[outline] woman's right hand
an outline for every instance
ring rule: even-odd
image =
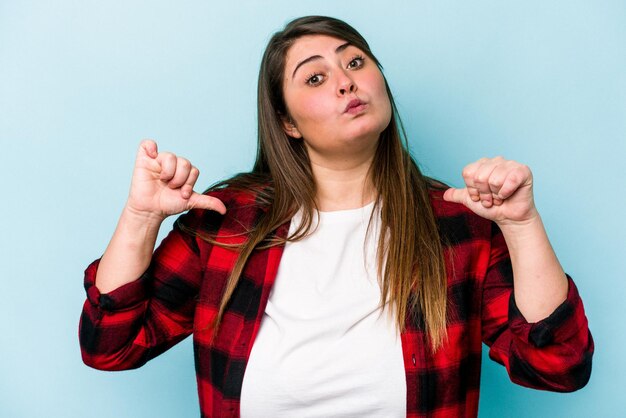
[[[126,209],[135,214],[144,216],[160,221],[171,215],[177,214],[195,208],[213,210],[222,214],[226,213],[226,207],[219,199],[205,195],[196,193],[193,189],[200,171],[187,160],[167,152],[158,152],[157,144],[151,140],[142,140],[136,158]]]

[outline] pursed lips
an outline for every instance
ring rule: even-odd
[[[355,113],[365,108],[366,104],[366,103],[359,99],[354,99],[349,102],[344,111],[344,113]]]

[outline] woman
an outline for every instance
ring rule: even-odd
[[[505,365],[512,381],[525,386],[556,391],[574,391],[589,380],[593,343],[576,286],[559,266],[533,202],[531,171],[524,165],[498,158],[480,160],[464,168],[465,189],[450,189],[421,175],[402,141],[401,126],[389,87],[366,41],[352,27],[336,19],[314,16],[296,19],[271,38],[261,64],[258,95],[259,147],[254,170],[218,184],[202,195],[192,191],[199,174],[187,159],[158,151],[154,141],[144,141],[139,148],[128,201],[106,253],[87,268],[85,282],[88,297],[81,317],[80,337],[84,363],[99,369],[116,370],[138,367],[193,333],[201,414],[205,417],[310,416],[477,416],[482,341],[490,346],[490,358]],[[162,219],[188,210],[156,251],[152,253]]]

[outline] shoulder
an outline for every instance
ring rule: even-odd
[[[268,175],[250,172],[251,173],[240,173],[229,179],[218,182],[203,193],[220,199],[225,204],[228,210],[253,207],[259,209],[267,209],[272,199],[273,193],[273,183]]]
[[[442,239],[446,242],[459,242],[481,238],[490,238],[492,230],[492,222],[477,215],[465,206],[461,204],[444,200],[443,195],[448,186],[443,187],[429,188],[429,196],[435,219]]]
[[[239,187],[225,186],[207,189],[203,194],[220,199],[226,207],[227,211],[224,215],[214,211],[202,209],[193,209],[180,217],[176,223],[185,225],[189,229],[211,233],[228,231],[228,233],[238,233],[246,231],[257,223],[261,216],[265,211],[267,206],[263,195],[264,185],[259,184],[258,187],[252,187],[244,189]]]
[[[224,203],[228,210],[242,208],[242,207],[259,206],[259,202],[257,200],[259,196],[259,192],[252,189],[248,190],[243,190],[236,187],[227,187],[216,189],[210,189],[204,192],[204,194],[220,199]]]
[[[433,211],[436,218],[454,217],[461,216],[468,216],[470,217],[475,214],[465,206],[461,204],[444,200],[443,196],[448,187],[447,186],[440,188],[429,188],[428,192]]]

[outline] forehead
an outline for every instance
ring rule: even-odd
[[[325,56],[335,54],[335,49],[346,42],[345,40],[327,35],[305,35],[295,40],[287,52],[286,61],[286,68],[295,67],[299,62],[311,56],[316,55]]]

